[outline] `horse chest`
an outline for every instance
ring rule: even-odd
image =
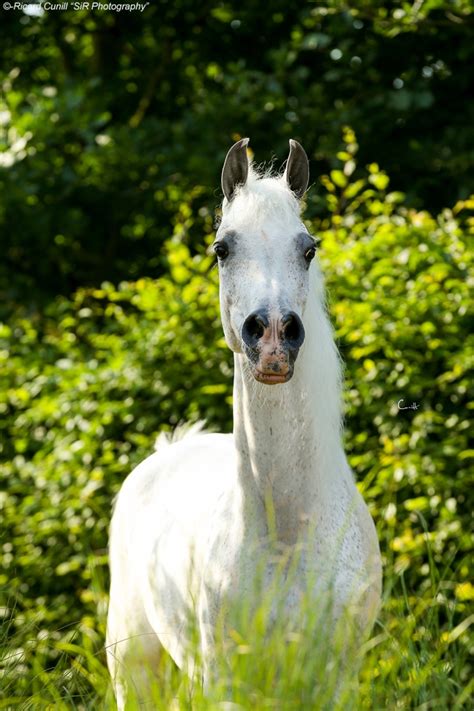
[[[318,597],[330,588],[333,590],[335,607],[343,609],[353,593],[358,579],[366,571],[361,530],[356,521],[352,522],[346,534],[341,537],[340,519],[322,520],[311,529],[312,522],[308,518],[297,526],[296,539],[290,544],[276,537],[277,529],[272,532],[264,525],[265,515],[261,515],[252,525],[238,518],[228,517],[229,526],[213,531],[201,585],[201,609],[206,620],[211,625],[215,624],[220,613],[235,603],[240,606],[245,599],[251,606],[259,605],[273,590],[274,600],[270,617],[280,614],[297,615],[303,595],[308,594]]]

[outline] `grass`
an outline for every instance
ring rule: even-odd
[[[164,655],[153,702],[145,708],[203,711],[222,708],[221,699],[233,699],[233,708],[253,711],[306,709],[317,711],[416,709],[420,711],[473,708],[474,683],[469,658],[474,646],[470,633],[474,615],[460,615],[450,594],[454,588],[450,570],[433,571],[430,587],[425,590],[409,590],[402,574],[385,577],[383,607],[371,636],[359,651],[353,651],[345,658],[336,640],[331,648],[322,632],[327,615],[304,609],[304,622],[297,629],[278,624],[264,635],[269,606],[266,600],[252,618],[251,624],[236,624],[225,637],[226,661],[216,661],[212,684],[204,696],[200,684],[184,675]],[[2,659],[0,663],[0,709],[62,710],[115,709],[103,646],[104,620],[87,620],[72,628],[50,635],[26,628],[12,635],[6,618],[2,626]],[[144,707],[131,703],[129,711]],[[353,672],[360,665],[359,681]]]

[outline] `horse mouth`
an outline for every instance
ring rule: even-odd
[[[265,384],[279,384],[287,382],[291,379],[292,375],[292,370],[289,370],[285,373],[267,372],[261,371],[255,368],[253,372],[254,378],[258,381]]]
[[[295,357],[291,353],[285,352],[280,348],[278,352],[262,352],[262,346],[253,349],[246,347],[244,343],[243,351],[244,350],[251,373],[255,380],[261,383],[269,385],[282,384],[288,382],[292,377],[294,369],[294,363]]]

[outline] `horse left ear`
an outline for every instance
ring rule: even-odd
[[[309,178],[309,163],[307,155],[304,149],[296,140],[290,139],[290,151],[286,166],[285,175],[288,185],[298,199],[302,198],[308,186]]]

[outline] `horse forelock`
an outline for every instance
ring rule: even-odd
[[[289,187],[283,174],[275,174],[271,168],[256,167],[254,164],[250,164],[248,178],[244,185],[238,186],[231,202],[224,200],[223,207],[223,219],[258,222],[271,218],[276,218],[281,221],[288,222],[294,222],[300,219],[300,203]]]

